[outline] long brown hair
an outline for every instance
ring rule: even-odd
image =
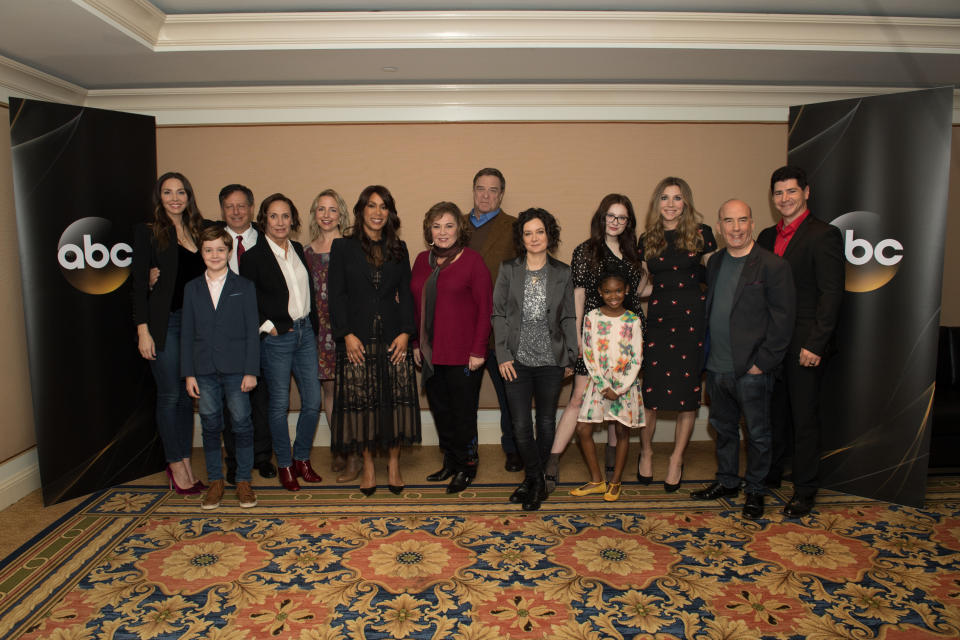
[[[632,203],[628,197],[621,194],[612,193],[604,196],[591,219],[590,236],[586,243],[586,256],[588,263],[593,271],[597,272],[602,271],[606,245],[606,215],[610,207],[616,203],[626,207],[628,219],[622,233],[618,236],[619,246],[624,259],[631,265],[638,266],[640,262],[637,249],[636,228],[636,219]]]
[[[691,187],[680,177],[666,177],[657,184],[651,196],[646,219],[646,226],[643,238],[644,256],[647,260],[660,256],[667,248],[665,230],[659,208],[659,199],[668,186],[678,186],[685,206],[677,222],[675,246],[682,251],[691,252],[700,252],[703,248],[703,239],[698,229],[703,217],[695,208]]]
[[[184,229],[196,243],[203,225],[203,218],[196,204],[193,188],[188,179],[182,174],[178,172],[167,172],[160,176],[157,181],[152,195],[153,205],[153,219],[151,227],[155,240],[159,249],[165,249],[168,245],[170,237],[169,231],[173,228],[173,223],[164,208],[161,195],[163,184],[170,179],[180,180],[188,197],[187,203],[181,218]]]

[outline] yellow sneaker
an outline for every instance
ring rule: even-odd
[[[598,482],[589,482],[577,488],[572,489],[569,491],[570,495],[578,497],[594,494],[604,494],[607,490],[607,485],[605,481]]]
[[[610,483],[603,497],[604,501],[616,501],[620,496],[622,485],[621,483]]]

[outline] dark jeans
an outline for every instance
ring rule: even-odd
[[[155,360],[150,361],[150,366],[157,388],[156,420],[158,432],[164,449],[166,461],[170,463],[190,458],[192,453],[193,426],[193,399],[187,394],[184,380],[180,374],[180,349],[181,309],[169,314],[165,345],[162,351],[158,349]]]
[[[535,478],[541,475],[552,446],[556,428],[556,415],[559,395],[563,378],[563,368],[558,366],[529,367],[514,361],[513,365],[518,377],[510,382],[504,382],[513,422],[514,440],[518,451],[524,463],[527,478]],[[531,414],[532,402],[535,402],[536,410],[535,432]]]
[[[250,404],[248,393],[241,391],[243,374],[211,374],[196,376],[200,394],[198,406],[201,421],[204,453],[208,477],[211,481],[223,479],[220,438],[224,425],[224,399],[233,424],[237,460],[236,477],[238,481],[251,481],[251,476],[253,461],[253,429]]]
[[[774,385],[772,405],[772,417],[773,453],[770,473],[771,479],[781,479],[787,458],[792,457],[792,481],[796,495],[811,497],[815,495],[819,486],[820,443],[821,439],[819,412],[820,387],[826,360],[822,360],[819,367],[804,367],[799,364],[799,353],[788,353],[785,359],[782,376],[778,377]]]
[[[466,472],[472,476],[476,475],[478,458],[477,445],[477,415],[479,392],[483,374],[482,370],[472,371],[465,365],[434,365],[434,375],[430,377],[425,385],[425,390],[435,422],[441,451],[444,453],[444,465],[453,470]]]
[[[764,373],[755,375],[747,374],[738,378],[732,373],[717,373],[708,371],[706,383],[711,402],[708,420],[717,432],[717,481],[726,488],[739,487],[740,418],[742,413],[746,421],[747,441],[747,465],[744,479],[747,493],[765,493],[763,482],[770,469],[772,436],[770,422],[771,399],[773,386],[773,373]]]
[[[517,453],[518,448],[514,440],[513,423],[511,417],[510,406],[505,389],[505,383],[499,371],[499,366],[494,349],[488,349],[485,367],[489,375],[497,396],[500,409],[501,445],[506,454]]]
[[[249,400],[251,408],[253,428],[253,464],[257,465],[264,462],[269,462],[273,455],[272,438],[269,424],[268,411],[269,394],[265,378],[261,373],[258,379],[258,384],[249,394]],[[236,446],[232,423],[229,412],[224,412],[223,444],[225,449],[226,467],[228,472],[236,472],[237,467]]]
[[[292,372],[301,396],[301,406],[292,453],[293,458],[299,460],[309,460],[320,411],[321,393],[318,377],[318,360],[316,338],[312,331],[309,317],[295,322],[292,331],[275,336],[266,335],[261,342],[261,366],[269,389],[269,420],[274,450],[279,468],[291,467],[291,446],[287,418],[289,407],[290,377]]]

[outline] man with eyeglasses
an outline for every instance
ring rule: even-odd
[[[513,236],[513,226],[516,218],[500,210],[505,188],[505,178],[499,170],[494,168],[484,168],[477,172],[473,180],[473,207],[467,215],[472,233],[469,247],[481,254],[494,282],[496,281],[501,263],[516,257]],[[501,419],[501,444],[506,455],[505,470],[513,472],[521,471],[524,467],[513,437],[513,428],[504,386],[493,347],[493,334],[491,333],[485,365],[497,394]]]

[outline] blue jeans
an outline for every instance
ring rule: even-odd
[[[708,371],[706,383],[711,402],[708,420],[717,432],[717,481],[726,488],[739,487],[740,418],[742,413],[745,419],[747,435],[747,464],[744,479],[747,493],[765,493],[764,480],[770,469],[772,453],[771,402],[774,380],[773,373],[746,374],[738,378],[732,373],[717,373]]]
[[[500,409],[501,445],[505,453],[510,454],[517,453],[517,446],[514,440],[513,429],[509,403],[505,389],[505,382],[501,376],[495,350],[489,348],[485,362],[485,367],[489,375],[498,399]]]
[[[261,366],[269,391],[268,416],[274,450],[279,468],[291,467],[291,447],[287,419],[291,372],[296,382],[301,398],[301,406],[292,453],[293,460],[309,460],[315,432],[318,424],[321,401],[321,389],[318,377],[318,356],[315,336],[312,331],[310,318],[295,321],[292,331],[275,336],[266,335],[261,342]]]
[[[563,368],[558,366],[528,367],[514,360],[513,365],[518,377],[511,381],[504,383],[513,421],[514,439],[517,449],[524,463],[526,477],[535,478],[542,475],[545,463],[550,453],[556,430],[556,415],[559,396],[563,378]],[[531,417],[532,401],[536,406],[535,434]]]
[[[187,394],[184,380],[180,374],[180,351],[181,309],[169,314],[164,350],[157,350],[155,360],[150,361],[150,366],[157,388],[156,419],[157,427],[164,450],[166,461],[171,463],[190,458],[192,453],[193,425],[193,399]]]
[[[236,476],[237,481],[251,481],[253,458],[253,430],[249,394],[241,391],[242,374],[215,374],[196,376],[200,394],[198,405],[202,429],[203,445],[208,477],[210,481],[223,479],[222,460],[220,437],[224,427],[224,398],[231,419],[237,461]]]

